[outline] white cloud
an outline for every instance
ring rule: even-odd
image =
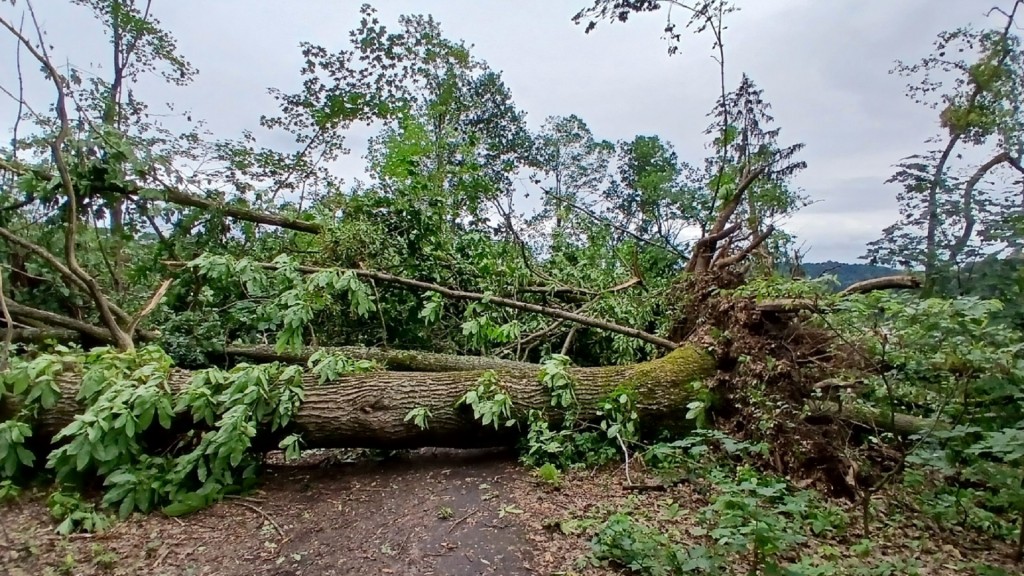
[[[913,60],[927,53],[936,32],[973,21],[983,25],[982,5],[961,0],[829,0],[747,0],[732,20],[725,39],[730,88],[745,70],[765,91],[786,142],[805,142],[809,168],[797,182],[822,204],[793,219],[793,227],[813,248],[810,259],[851,259],[863,252],[863,244],[896,218],[893,187],[882,184],[899,158],[922,149],[922,141],[935,131],[934,112],[913,105],[903,97],[903,81],[888,74],[894,58]],[[710,38],[686,37],[681,55],[669,58],[661,35],[664,14],[645,14],[626,24],[604,24],[588,36],[568,19],[591,0],[481,2],[477,0],[438,0],[430,3],[393,0],[378,3],[382,20],[392,26],[400,13],[431,12],[449,35],[475,45],[474,53],[500,71],[535,128],[547,115],[576,113],[587,121],[598,138],[619,139],[655,133],[674,143],[683,158],[697,163],[704,154],[705,115],[718,95],[717,69],[709,54]],[[154,3],[154,11],[179,40],[180,49],[201,71],[195,84],[185,89],[169,88],[152,79],[142,86],[142,95],[154,102],[170,101],[204,119],[219,136],[229,137],[255,125],[260,114],[274,112],[267,87],[298,88],[301,59],[298,43],[305,40],[335,49],[347,46],[347,32],[358,24],[360,2],[317,0],[287,2],[264,0],[180,0]],[[105,60],[106,44],[84,10],[62,2],[36,0],[58,61],[70,60],[81,65]],[[338,164],[350,181],[361,174],[365,131],[350,140],[354,154]],[[14,66],[0,64],[0,83],[12,87]],[[0,38],[0,54],[13,64],[13,42]],[[48,99],[49,91],[37,78],[30,93]],[[8,101],[0,102],[0,118],[12,118],[13,109]],[[21,4],[14,8],[5,4],[0,14],[18,16]]]

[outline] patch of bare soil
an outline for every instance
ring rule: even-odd
[[[514,486],[528,478],[510,455],[499,452],[423,450],[381,461],[319,463],[308,460],[302,465],[269,466],[261,489],[244,498],[232,499],[178,520],[158,513],[121,522],[103,534],[62,538],[55,534],[43,497],[29,497],[0,510],[0,574],[15,576],[50,574],[133,574],[210,576],[249,575],[283,576],[365,574],[428,575],[532,575],[533,545],[516,519],[518,510],[511,496]]]

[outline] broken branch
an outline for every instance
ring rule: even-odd
[[[565,320],[579,324],[612,332],[638,339],[668,350],[678,349],[678,344],[666,339],[632,328],[588,317],[572,312],[501,297],[463,291],[444,287],[436,284],[392,275],[387,273],[363,269],[338,269],[359,277],[430,292],[434,292],[453,300],[463,300],[480,302]],[[306,266],[299,266],[295,269],[304,273],[317,273],[330,269]],[[189,263],[177,261],[165,261],[164,264],[171,268],[178,269],[188,267]],[[280,269],[279,265],[268,263],[256,263],[260,267],[270,270]]]

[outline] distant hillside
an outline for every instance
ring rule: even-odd
[[[825,274],[835,275],[839,282],[838,290],[860,281],[878,277],[899,274],[899,270],[877,265],[844,263],[832,261],[815,263],[805,263],[801,265],[807,278],[815,278]]]

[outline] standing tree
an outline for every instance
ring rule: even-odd
[[[898,196],[902,219],[884,230],[882,238],[872,243],[866,257],[873,262],[924,270],[926,295],[951,290],[962,294],[969,264],[1006,247],[1013,249],[1012,216],[1024,206],[1018,196],[1024,171],[1021,161],[1024,145],[1020,137],[1024,121],[1020,104],[1024,95],[1024,54],[1019,37],[1013,34],[1017,16],[1024,7],[1023,1],[1015,0],[1008,11],[992,9],[1005,18],[1005,24],[999,29],[977,30],[965,27],[941,34],[935,44],[933,54],[912,65],[899,62],[894,71],[917,80],[908,86],[908,95],[916,102],[940,110],[939,119],[945,133],[928,141],[938,147],[902,161],[890,181],[904,186]]]

